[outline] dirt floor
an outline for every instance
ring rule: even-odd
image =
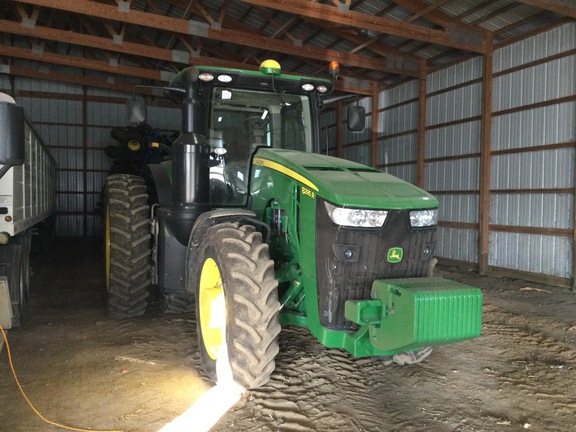
[[[438,348],[422,364],[410,366],[385,366],[376,358],[354,359],[341,350],[325,349],[305,329],[287,328],[280,334],[280,351],[270,383],[260,390],[246,392],[210,430],[215,431],[511,431],[576,431],[576,295],[565,288],[539,285],[514,279],[482,277],[441,267],[437,274],[483,288],[485,298],[483,335],[477,339]],[[169,431],[169,423],[204,398],[211,386],[201,373],[193,315],[165,315],[155,308],[139,319],[115,320],[106,317],[100,245],[96,242],[68,240],[35,258],[31,304],[22,327],[8,332],[14,366],[28,398],[46,419],[78,428],[143,432]],[[61,429],[46,423],[32,412],[13,381],[5,347],[0,355],[0,431],[56,431]],[[201,431],[199,419],[187,418],[182,429],[171,430]],[[219,403],[220,399],[202,405],[200,418]]]

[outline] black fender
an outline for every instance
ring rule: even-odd
[[[150,202],[152,204],[158,204],[163,207],[167,207],[170,203],[172,199],[172,187],[170,179],[166,170],[161,164],[151,164],[147,165],[146,180]]]

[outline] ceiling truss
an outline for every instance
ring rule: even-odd
[[[422,76],[423,72],[462,57],[485,54],[495,41],[500,43],[552,23],[576,19],[576,1],[536,0],[465,2],[475,6],[459,8],[456,0],[290,0],[44,0],[13,0],[0,5],[0,33],[4,40],[0,47],[0,72],[19,75],[72,82],[71,77],[80,76],[80,82],[96,87],[125,89],[137,84],[164,84],[183,67],[196,64],[256,70],[262,60],[272,57],[282,62],[285,72],[308,75],[325,75],[328,62],[335,60],[341,64],[341,79],[337,83],[338,90],[372,95],[375,89]],[[494,30],[495,23],[511,22]]]

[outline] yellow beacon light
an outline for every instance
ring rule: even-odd
[[[340,70],[339,63],[335,61],[331,61],[329,65],[329,74],[335,79],[337,78],[340,72]]]
[[[276,75],[280,75],[281,73],[281,67],[280,65],[277,61],[269,59],[262,62],[259,68],[260,72],[264,73],[265,74]]]

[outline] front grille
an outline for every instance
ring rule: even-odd
[[[344,228],[334,224],[328,216],[321,199],[317,199],[316,221],[317,278],[319,314],[322,325],[330,329],[345,330],[356,330],[358,326],[344,318],[344,305],[347,300],[369,299],[373,281],[377,279],[419,277],[426,276],[430,260],[433,256],[436,239],[436,228],[422,229],[411,229],[408,211],[390,211],[383,227],[379,230]],[[399,247],[403,249],[403,259],[397,263],[391,263],[387,261],[388,250]],[[349,259],[342,253],[347,249],[351,250],[353,256]]]

